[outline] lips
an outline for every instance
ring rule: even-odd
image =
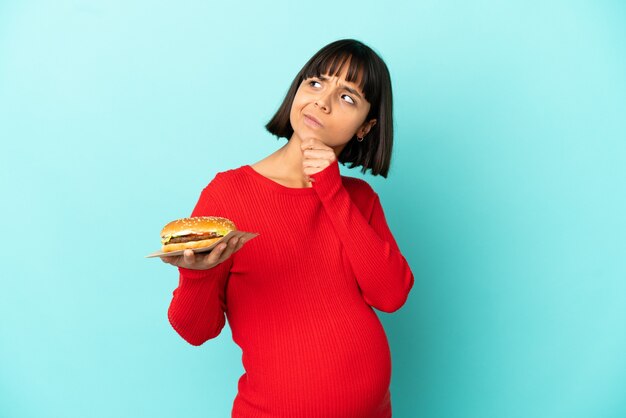
[[[306,114],[304,114],[304,119],[307,124],[314,127],[323,127],[322,123],[317,119],[310,115]]]

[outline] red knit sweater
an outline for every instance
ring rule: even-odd
[[[390,384],[391,362],[389,346],[383,327],[372,307],[384,312],[394,312],[404,304],[415,278],[389,230],[378,196],[366,181],[341,175],[336,161],[314,176],[313,188],[289,188],[263,176],[248,165],[218,173],[201,194],[192,216],[210,215],[228,217],[242,230],[260,233],[226,261],[209,270],[191,270],[179,267],[179,285],[174,291],[168,314],[171,325],[190,344],[199,345],[219,335],[227,317],[234,342],[241,347],[244,372],[238,383],[238,393],[233,403],[232,417],[253,418],[287,417],[302,418],[386,418],[391,416]]]

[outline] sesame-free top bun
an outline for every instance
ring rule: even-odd
[[[199,248],[208,247],[232,231],[237,229],[234,223],[227,218],[211,216],[184,218],[175,220],[167,224],[161,231],[162,251],[167,252],[175,251],[190,248]]]

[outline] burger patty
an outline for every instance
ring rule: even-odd
[[[168,244],[180,243],[184,243],[192,241],[197,241],[214,238],[218,238],[223,236],[216,233],[208,233],[206,234],[188,235],[177,237],[172,237],[168,242]]]

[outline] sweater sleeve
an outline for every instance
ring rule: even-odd
[[[387,224],[378,195],[374,191],[374,202],[370,217],[366,219],[359,209],[353,202],[348,192],[343,185],[337,159],[332,164],[321,171],[310,176],[314,179],[313,186],[341,239],[365,302],[383,312],[394,312],[404,304],[414,283],[414,277],[406,260],[400,251]]]
[[[225,313],[226,309],[225,288],[232,262],[232,256],[228,259],[212,268],[207,270],[195,270],[179,267],[179,285],[173,292],[173,296],[168,311],[168,318],[171,325],[180,336],[189,343],[195,346],[199,346],[208,340],[218,336],[225,324]],[[214,198],[206,187],[202,192],[191,216],[224,216],[219,205],[219,199]]]

